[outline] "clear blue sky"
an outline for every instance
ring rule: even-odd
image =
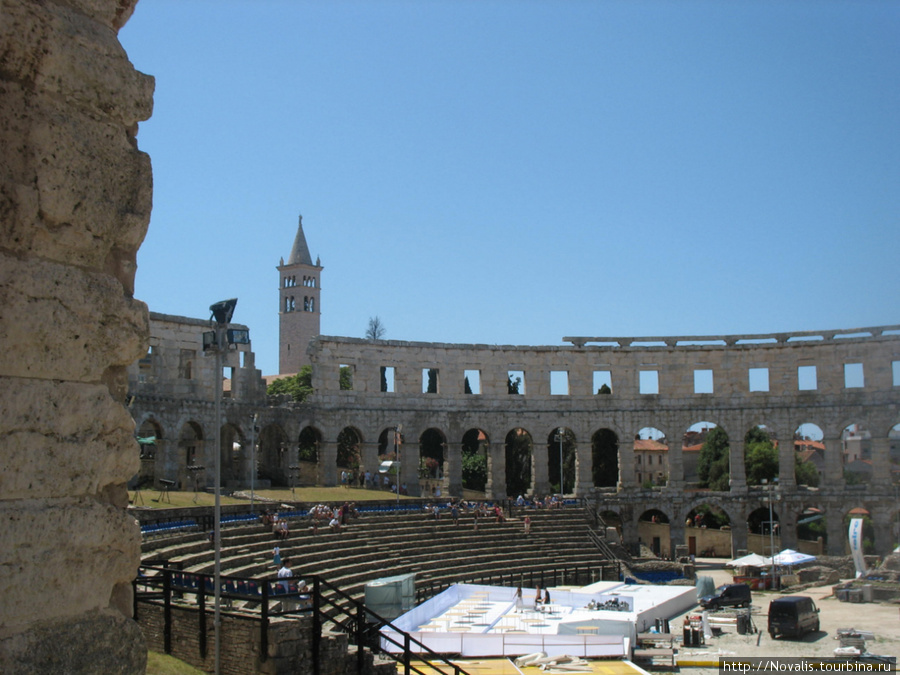
[[[322,260],[322,333],[362,337],[370,316],[380,316],[391,339],[494,344],[560,344],[564,335],[702,335],[844,328],[900,323],[900,2],[847,1],[644,2],[440,0],[408,1],[143,0],[119,36],[137,69],[156,77],[154,115],[140,126],[138,145],[153,157],[154,201],[150,230],[138,256],[137,295],[155,311],[205,318],[212,301],[239,297],[234,320],[249,325],[258,366],[267,374],[277,372],[278,263],[289,254],[300,213],[311,253]]]

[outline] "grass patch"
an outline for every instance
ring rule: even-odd
[[[259,499],[258,504],[270,499],[274,504],[297,502],[309,503],[353,501],[357,502],[374,501],[396,501],[396,495],[387,491],[337,487],[312,487],[275,489],[255,490],[254,495]],[[156,491],[142,490],[137,504],[134,503],[135,491],[129,491],[129,500],[135,506],[155,509],[180,508],[197,506],[210,507],[214,505],[214,495],[209,493],[195,493],[191,491],[182,492],[170,491],[166,497],[168,501],[156,501],[161,495]],[[221,505],[249,504],[249,499],[239,498],[221,495]],[[413,498],[401,495],[400,501],[408,500]]]
[[[195,668],[171,656],[149,651],[146,675],[205,675],[204,671]]]

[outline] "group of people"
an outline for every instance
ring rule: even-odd
[[[543,589],[543,595],[540,586],[536,586],[536,593],[533,605],[534,610],[538,611],[542,611],[545,607],[551,603],[550,596],[548,589]],[[524,607],[523,592],[521,587],[518,587],[516,592],[515,601],[515,608],[517,612],[523,611]]]
[[[344,502],[341,506],[335,509],[323,504],[319,504],[309,510],[309,516],[311,520],[311,528],[314,535],[317,535],[321,524],[325,524],[332,532],[339,533],[343,527],[347,525],[351,519],[355,519],[359,517],[355,502]]]
[[[555,494],[543,496],[543,498],[539,496],[529,499],[520,494],[515,501],[515,505],[519,508],[546,509],[562,509],[565,505],[565,500],[562,495]]]
[[[264,527],[270,528],[275,538],[279,540],[284,540],[288,539],[290,532],[288,521],[286,518],[281,518],[278,513],[267,510],[259,517]]]
[[[355,486],[366,489],[384,490],[395,493],[397,492],[397,485],[393,483],[390,476],[387,474],[382,475],[368,471],[353,471],[345,469],[341,471],[340,480],[342,487],[349,489]],[[409,493],[405,483],[400,485],[400,494],[405,495]]]

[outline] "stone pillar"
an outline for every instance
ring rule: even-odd
[[[680,437],[668,440],[668,455],[669,477],[667,484],[667,488],[680,492],[684,487],[684,478],[683,461],[682,442]]]
[[[891,486],[891,467],[889,454],[890,444],[890,439],[887,437],[873,437],[871,440],[872,454],[871,458],[872,464],[872,485],[883,488]]]
[[[337,464],[337,441],[322,441],[319,443],[318,449],[317,481],[320,486],[328,487],[337,485],[338,481]]]
[[[535,496],[548,494],[550,490],[549,473],[549,461],[548,448],[546,442],[535,442],[532,437],[532,492]]]
[[[843,445],[841,439],[823,439],[823,443],[825,447],[824,470],[820,487],[826,487],[839,490],[844,488],[843,467]]]
[[[782,488],[790,490],[796,486],[795,467],[795,452],[792,434],[784,434],[779,437],[787,439],[783,442],[780,442],[778,446],[779,470],[779,483]]]
[[[874,533],[874,539],[875,553],[880,556],[885,556],[890,554],[893,549],[893,542],[891,532],[891,514],[887,509],[881,508],[873,511],[871,515]]]
[[[126,481],[139,470],[139,450],[134,438],[134,423],[124,405],[127,366],[145,354],[150,340],[147,307],[133,298],[137,250],[149,222],[151,186],[150,158],[136,149],[137,122],[150,117],[153,79],[134,71],[116,35],[133,11],[134,0],[94,0],[90,2],[5,0],[0,9],[0,198],[0,294],[3,308],[0,335],[0,462],[5,468],[0,477],[0,598],[0,672],[19,673],[91,672],[144,673],[147,652],[138,625],[132,621],[131,583],[140,560],[140,530],[127,511]]]
[[[462,442],[445,443],[445,454],[446,452],[444,484],[446,485],[446,490],[443,496],[448,497],[458,497],[462,495]]]
[[[378,442],[364,442],[361,446],[361,465],[360,470],[364,473],[367,471],[374,475],[378,475],[377,473],[379,465],[378,454]]]
[[[677,546],[682,545],[686,542],[685,533],[685,528],[684,519],[676,517],[670,520],[669,529],[670,534],[669,543],[670,557],[674,560],[677,549]]]
[[[780,550],[788,548],[796,550],[798,542],[797,527],[798,514],[794,510],[788,503],[781,502],[777,504],[782,507],[778,514]]]
[[[488,478],[485,491],[489,499],[502,499],[506,497],[506,469],[505,464],[506,456],[504,443],[491,443],[488,456]]]
[[[583,497],[589,494],[593,487],[592,464],[592,446],[590,442],[575,443],[576,462],[575,497]]]
[[[634,443],[631,439],[618,442],[618,478],[617,485],[621,488],[628,489],[636,486],[635,477]]]
[[[732,556],[736,556],[738,551],[747,549],[748,543],[748,533],[746,525],[746,520],[742,523],[732,523]]]
[[[729,439],[730,486],[730,492],[746,493],[747,489],[745,457],[745,446],[743,438]]]
[[[832,556],[839,556],[848,555],[850,550],[846,547],[847,537],[847,532],[844,526],[841,511],[836,508],[828,508],[826,511],[827,551],[827,555]]]

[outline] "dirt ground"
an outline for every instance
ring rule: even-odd
[[[832,594],[832,585],[801,590],[795,594],[811,597],[820,611],[820,632],[809,634],[800,639],[772,639],[767,632],[767,613],[770,600],[782,594],[753,590],[752,619],[758,633],[739,636],[734,628],[728,627],[720,636],[707,639],[705,646],[679,649],[678,659],[713,660],[719,656],[770,657],[833,656],[833,650],[840,646],[836,630],[849,628],[874,633],[874,640],[867,642],[868,652],[879,655],[900,656],[900,603],[852,603],[840,602]],[[719,560],[698,560],[698,576],[712,576],[717,586],[731,581],[731,572]],[[684,616],[671,620],[671,631],[680,638]],[[689,672],[701,674],[717,672],[706,668],[691,668]],[[696,608],[689,614],[697,614],[700,608]]]

